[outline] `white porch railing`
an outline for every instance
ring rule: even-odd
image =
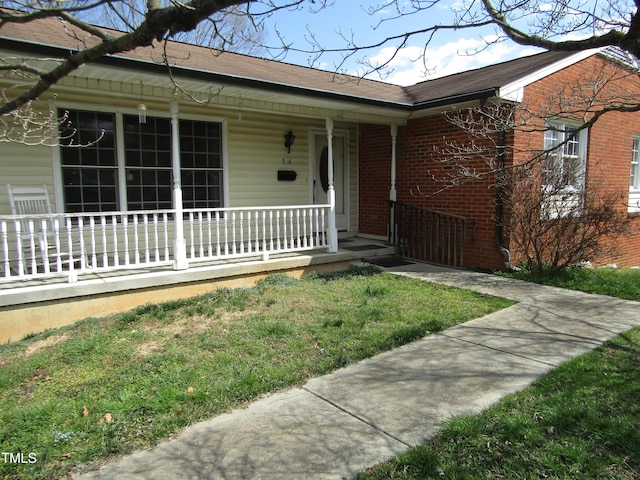
[[[0,280],[17,280],[66,275],[70,281],[75,281],[79,273],[91,271],[111,271],[167,265],[174,263],[175,210],[156,210],[150,211],[110,212],[83,214],[61,214],[30,216],[6,215],[0,217]],[[271,254],[302,251],[329,247],[327,236],[329,205],[304,205],[298,206],[230,208],[214,209],[191,209],[183,211],[184,233],[187,249],[187,261],[191,263],[214,260],[258,256],[266,261]]]

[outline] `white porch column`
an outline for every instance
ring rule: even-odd
[[[174,270],[183,270],[188,268],[186,249],[186,244],[184,236],[183,202],[181,186],[179,135],[178,105],[175,100],[171,102],[171,119],[172,151],[173,185],[173,200],[175,211],[175,216],[174,220],[175,224],[174,257]]]
[[[397,199],[396,182],[396,151],[397,129],[397,125],[393,124],[390,126],[391,142],[392,149],[391,154],[391,182],[389,196],[390,203],[389,234],[389,239],[393,244],[395,241],[395,203]]]
[[[392,201],[396,201],[397,197],[396,186],[396,149],[397,129],[397,125],[393,124],[395,125],[391,125],[391,140],[392,144],[391,161],[391,176],[390,199]]]
[[[338,237],[336,223],[336,203],[334,183],[334,174],[333,151],[332,139],[333,135],[333,119],[329,118],[326,118],[326,124],[328,147],[328,190],[327,194],[330,207],[330,211],[328,223],[328,231],[329,253],[334,253],[338,251]]]

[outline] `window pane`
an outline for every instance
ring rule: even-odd
[[[146,123],[140,123],[137,116],[129,115],[123,115],[125,142],[125,164],[129,166],[162,167],[171,168],[171,151],[170,120],[165,118],[147,117]]]
[[[222,208],[222,184],[223,180],[222,167],[222,157],[221,124],[217,123],[186,120],[180,120],[180,142],[183,196],[185,208]]]
[[[63,190],[65,206],[65,211],[70,213],[81,212],[86,212],[109,211],[117,210],[117,199],[116,170],[111,168],[107,169],[87,168],[63,168],[63,177],[64,181]]]
[[[171,134],[170,120],[166,118],[148,117],[146,123],[140,123],[138,117],[133,115],[123,115],[125,142],[125,165],[132,168],[127,168],[126,172],[127,184],[126,188],[127,196],[127,208],[131,210],[165,209],[171,207]]]
[[[218,208],[222,207],[222,172],[207,171],[199,170],[182,170],[182,177],[184,208]]]
[[[103,165],[115,166],[116,162],[114,134],[115,134],[115,115],[110,113],[103,113],[83,111],[68,111],[67,119],[61,127],[61,157],[62,165],[82,165],[91,166]],[[60,110],[58,115],[63,115],[64,111]]]
[[[575,133],[569,131],[570,128],[563,124],[556,124],[551,126],[545,133],[544,140],[544,146],[546,150],[552,149],[562,143],[562,147],[549,153],[546,161],[543,167],[543,183],[548,186],[552,186],[557,188],[570,187],[581,188],[584,183],[584,176],[586,161],[581,144],[586,138],[586,130]]]
[[[65,211],[73,213],[78,212],[112,211],[117,209],[117,177],[115,143],[115,114],[77,110],[71,110],[67,112],[67,119],[61,127],[61,157]],[[59,115],[65,115],[65,110],[59,110]]]
[[[145,169],[127,169],[127,203],[128,209],[133,210],[166,209],[171,207],[172,203],[171,192],[171,174],[170,170]]]

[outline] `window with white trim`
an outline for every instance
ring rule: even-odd
[[[587,140],[587,130],[576,131],[572,126],[564,123],[550,123],[544,135],[544,147],[548,154],[543,169],[543,185],[555,190],[564,189],[574,189],[581,190],[585,183]]]
[[[634,138],[633,143],[631,166],[630,188],[633,190],[640,190],[640,138]]]
[[[172,208],[171,122],[169,118],[148,116],[145,123],[140,123],[137,115],[77,110],[66,110],[68,119],[61,129],[60,161],[62,172],[65,213],[125,210],[151,210]],[[221,123],[186,119],[179,119],[179,146],[181,162],[181,180],[183,191],[183,204],[185,208],[218,208],[223,206],[223,144]]]
[[[628,211],[636,213],[640,211],[640,135],[633,140],[631,164],[630,179],[629,201],[628,206]]]
[[[544,147],[547,154],[543,167],[542,186],[543,202],[541,214],[543,218],[553,219],[577,216],[582,215],[583,195],[585,185],[587,141],[587,130],[577,130],[569,124],[558,122],[549,124],[544,136]]]

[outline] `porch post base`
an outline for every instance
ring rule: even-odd
[[[173,270],[184,270],[188,269],[188,264],[186,252],[186,244],[184,239],[177,239],[174,243],[174,261]]]
[[[338,232],[336,228],[329,228],[327,233],[328,235],[328,253],[334,253],[338,252]]]

